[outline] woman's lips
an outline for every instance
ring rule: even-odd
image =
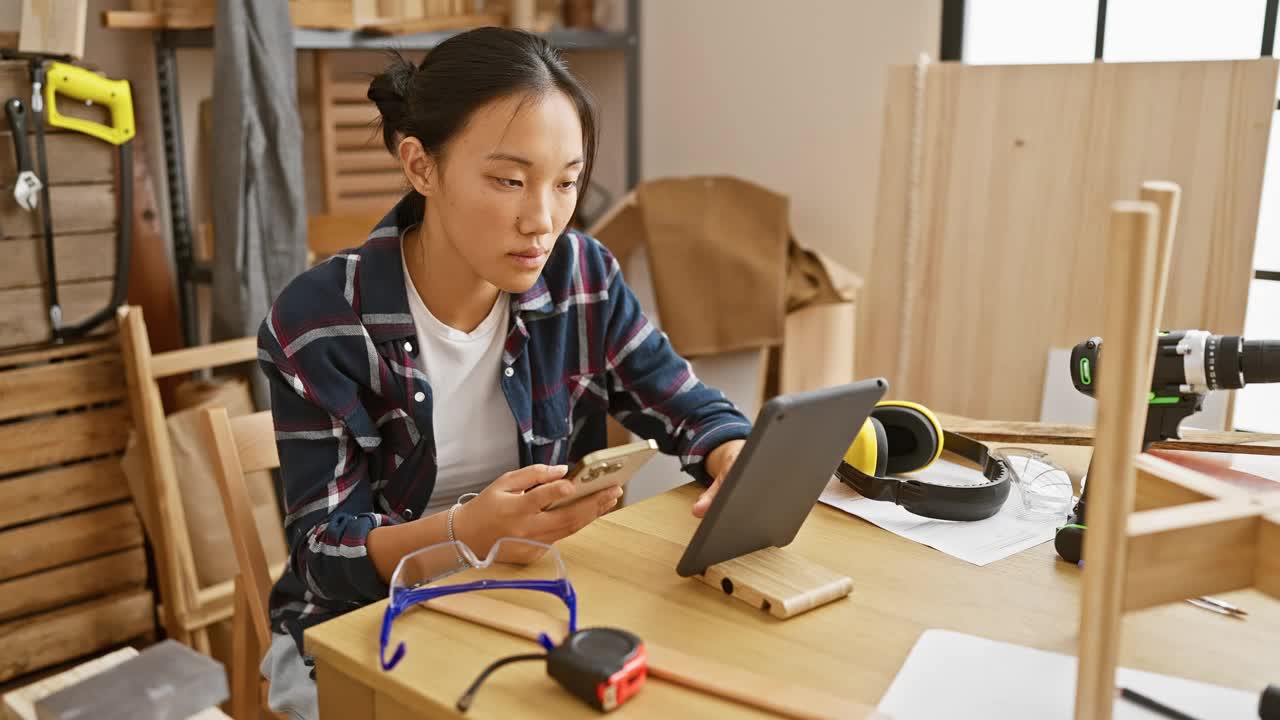
[[[507,257],[511,259],[516,265],[526,269],[539,269],[548,252],[538,249],[529,250],[512,253],[508,253]]]

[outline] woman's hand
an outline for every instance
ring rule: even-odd
[[[621,488],[606,489],[554,510],[543,510],[555,501],[573,494],[572,482],[564,479],[568,466],[533,465],[505,474],[492,483],[479,495],[458,508],[454,515],[454,537],[467,544],[478,557],[484,557],[498,540],[507,537],[532,540],[549,545],[578,531],[616,505],[622,494]],[[544,552],[538,552],[527,557],[522,554],[501,557],[504,562],[529,563],[538,559]]]
[[[723,443],[710,453],[705,460],[707,472],[714,478],[712,484],[699,496],[692,508],[692,514],[698,518],[704,517],[719,489],[745,443],[745,441],[739,439]]]

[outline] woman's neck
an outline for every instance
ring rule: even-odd
[[[433,222],[432,213],[428,212],[422,224],[405,235],[404,255],[409,275],[423,302],[434,317],[449,327],[465,332],[473,332],[488,315],[499,295],[498,288],[477,275],[447,239],[439,223]]]

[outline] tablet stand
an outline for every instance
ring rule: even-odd
[[[702,581],[778,618],[785,619],[847,596],[853,589],[852,579],[813,563],[785,549],[769,547],[708,567],[704,573],[697,576]]]

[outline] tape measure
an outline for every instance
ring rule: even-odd
[[[494,671],[507,664],[528,660],[546,660],[548,674],[570,693],[598,711],[608,712],[624,704],[643,688],[647,675],[647,656],[643,642],[634,634],[616,628],[598,627],[578,630],[567,637],[563,643],[550,649],[547,653],[510,656],[494,662],[481,673],[458,701],[457,710],[466,713],[483,681]]]

